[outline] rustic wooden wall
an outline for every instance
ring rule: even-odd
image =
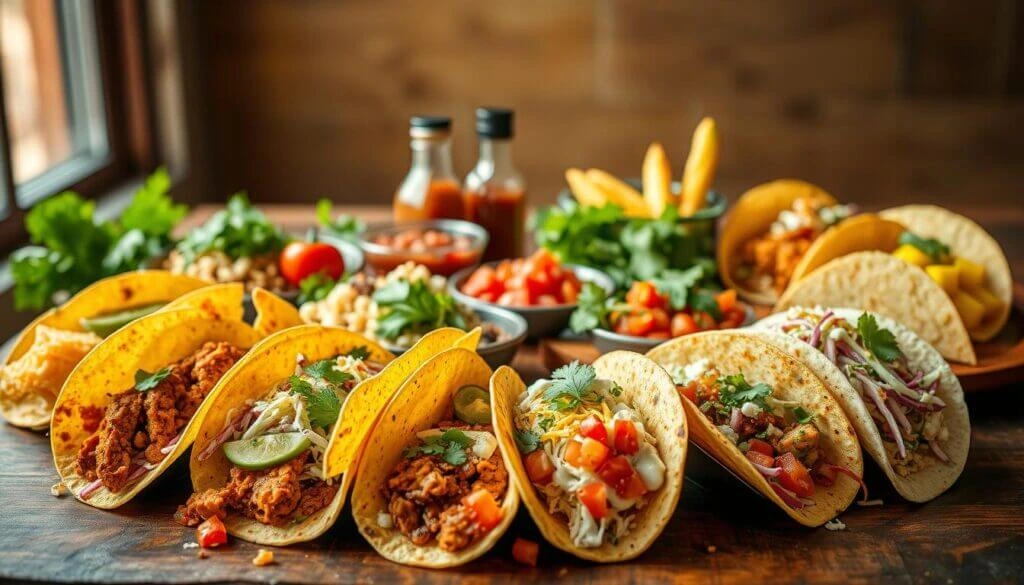
[[[601,167],[621,175],[636,176],[647,142],[661,140],[680,169],[692,128],[703,114],[717,117],[724,142],[718,188],[733,196],[759,182],[790,175],[818,182],[838,195],[873,204],[921,199],[981,207],[1018,202],[1024,181],[1023,3],[1019,0],[740,0],[736,1],[532,0],[498,3],[463,0],[302,0],[197,0],[191,7],[199,40],[206,135],[213,178],[208,191],[219,196],[243,187],[257,200],[308,201],[325,195],[344,202],[386,202],[408,166],[406,118],[417,111],[454,115],[456,167],[463,174],[474,161],[473,107],[484,103],[514,106],[519,114],[516,159],[531,183],[534,201],[549,201],[562,186],[562,171],[569,165]]]

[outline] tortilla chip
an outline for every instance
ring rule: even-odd
[[[787,320],[786,313],[778,313],[765,318],[754,325],[766,341],[803,361],[824,381],[854,426],[861,445],[872,457],[904,498],[918,503],[934,499],[953,485],[962,472],[968,453],[970,438],[970,423],[961,385],[941,355],[921,338],[902,325],[882,315],[874,315],[880,327],[892,331],[899,346],[913,367],[927,372],[941,368],[940,386],[936,393],[946,404],[943,417],[950,434],[943,448],[953,465],[938,463],[908,477],[903,477],[897,474],[886,452],[880,431],[871,417],[863,399],[841,371],[819,351],[808,344],[778,331],[778,326]],[[850,309],[832,309],[837,315],[855,324],[862,311]]]
[[[796,267],[790,282],[790,286],[811,272],[835,258],[856,252],[876,250],[890,253],[898,247],[900,235],[907,229],[898,222],[884,219],[872,214],[862,214],[843,221],[827,229],[807,250]]]
[[[448,552],[435,545],[417,546],[396,529],[385,529],[378,525],[378,513],[387,509],[381,489],[395,465],[402,459],[404,448],[418,443],[417,432],[435,427],[450,411],[454,393],[463,386],[471,384],[487,389],[491,371],[483,359],[470,349],[453,347],[438,354],[424,364],[405,382],[382,414],[380,422],[370,433],[357,469],[358,480],[352,492],[352,512],[360,532],[380,554],[389,560],[406,565],[436,568],[452,567],[464,564],[487,552],[501,537],[514,519],[520,500],[511,480],[501,503],[503,515],[500,523],[483,537],[461,551]]]
[[[830,261],[787,289],[774,308],[774,312],[781,312],[793,306],[821,306],[854,308],[875,312],[891,318],[909,327],[948,359],[972,365],[976,364],[976,356],[971,341],[957,310],[948,296],[920,267],[913,266],[885,252],[856,252]]]
[[[978,341],[988,341],[1000,332],[1008,320],[1013,301],[1013,278],[1009,264],[998,242],[986,231],[971,219],[940,207],[932,205],[909,205],[881,211],[881,217],[902,223],[915,234],[927,238],[936,238],[949,246],[952,254],[984,266],[986,277],[985,285],[1003,304],[1003,310],[994,318],[985,321],[974,331],[969,332],[972,338]]]
[[[549,512],[547,501],[539,496],[529,479],[514,438],[514,423],[519,397],[527,390],[525,385],[512,368],[501,367],[491,379],[492,415],[502,453],[519,493],[531,516],[548,542],[560,549],[583,559],[600,562],[617,562],[635,558],[648,549],[661,533],[672,517],[681,494],[687,447],[688,424],[674,384],[665,370],[643,355],[622,351],[615,351],[602,356],[593,364],[598,378],[615,380],[622,388],[621,398],[635,409],[644,423],[644,428],[655,437],[659,454],[666,466],[665,483],[636,514],[629,533],[616,544],[605,543],[596,548],[579,548],[571,542],[567,518]]]
[[[813,414],[820,433],[820,446],[829,462],[847,468],[859,476],[863,474],[863,460],[853,427],[823,381],[804,363],[760,339],[756,333],[736,331],[711,331],[680,337],[650,350],[647,356],[663,366],[684,365],[705,359],[723,375],[742,373],[749,383],[767,383],[773,387],[775,396],[781,399],[797,401]],[[676,394],[686,412],[692,440],[705,452],[758,492],[775,503],[792,518],[803,525],[817,527],[834,518],[851,504],[860,488],[859,483],[841,473],[832,487],[817,485],[812,499],[816,505],[798,509],[791,508],[772,490],[767,481],[738,448],[689,400]]]
[[[815,185],[800,180],[782,179],[757,186],[749,190],[740,197],[725,217],[718,236],[717,261],[721,278],[727,287],[736,289],[740,296],[751,303],[772,304],[777,300],[774,291],[756,291],[743,288],[735,279],[736,262],[741,256],[741,249],[747,241],[767,233],[781,211],[791,208],[796,199],[810,197],[826,201],[829,206],[839,203],[831,195]]]
[[[297,308],[290,302],[263,288],[257,287],[252,292],[252,302],[257,314],[254,324],[254,329],[262,335],[266,336],[287,328],[303,324]]]
[[[316,325],[304,325],[288,329],[266,338],[255,345],[239,363],[222,378],[217,387],[217,395],[210,398],[206,414],[200,422],[189,462],[194,492],[223,487],[228,482],[232,465],[220,448],[202,461],[198,459],[211,441],[218,437],[228,423],[232,410],[240,407],[248,400],[256,401],[265,398],[275,390],[275,386],[295,373],[296,359],[300,355],[311,361],[333,357],[361,346],[367,348],[370,360],[385,364],[391,363],[395,356],[375,342],[341,328]],[[341,487],[330,504],[299,523],[282,526],[268,525],[237,514],[231,514],[224,521],[229,533],[244,540],[262,545],[283,546],[316,538],[332,526],[343,508],[354,474],[345,474],[341,479]],[[387,366],[378,375],[357,385],[348,398],[360,392],[362,386],[371,380],[382,377],[388,383],[398,385],[403,380],[394,378],[394,371]],[[352,410],[350,400],[345,400],[338,420],[343,420]]]

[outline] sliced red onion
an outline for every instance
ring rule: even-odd
[[[888,394],[885,400],[887,405],[893,413],[895,418],[903,430],[908,433],[912,433],[912,426],[903,411],[892,397],[892,394]]]
[[[931,403],[925,403],[917,401],[902,394],[894,391],[888,395],[901,404],[919,410],[933,412],[939,411],[943,408],[944,404],[940,404],[937,400]]]
[[[851,470],[845,467],[833,464],[827,464],[831,469],[837,472],[842,473],[853,479],[859,483],[864,496],[862,501],[866,502],[868,499],[868,489],[862,477]]]
[[[741,429],[742,421],[742,414],[739,408],[733,407],[731,413],[730,422],[730,426],[735,432],[739,433]]]
[[[907,387],[912,389],[916,389],[918,385],[923,378],[924,375],[922,371],[919,371],[906,382]]]
[[[255,410],[250,408],[237,415],[222,431],[197,457],[198,461],[204,461],[210,457],[223,443],[227,442],[228,438],[237,430],[248,427],[251,417]]]
[[[817,348],[820,340],[823,327],[826,322],[834,313],[830,308],[815,325],[809,342],[810,345]]]
[[[776,477],[781,473],[782,469],[781,467],[767,467],[752,461],[750,462],[764,477]]]
[[[862,373],[858,371],[855,375],[862,385],[865,393],[871,398],[879,412],[883,415],[894,437],[901,460],[906,457],[906,449],[893,415],[886,406],[881,396],[875,383]]]
[[[182,437],[182,433],[179,433],[164,447],[159,451],[163,454],[166,455],[170,453],[177,445]]]
[[[94,493],[102,487],[102,481],[98,479],[88,484],[79,491],[78,496],[80,499],[85,500],[89,499],[93,493]]]
[[[865,362],[864,358],[859,353],[855,351],[845,342],[837,342],[837,348],[841,354],[847,357],[856,363],[860,364]]]
[[[837,359],[837,353],[836,342],[831,336],[827,336],[825,341],[824,352],[827,359],[831,362],[835,364]]]
[[[794,493],[784,488],[776,482],[769,482],[769,484],[776,493],[786,504],[795,509],[801,509],[807,507],[815,506],[815,501],[808,499],[799,497]]]
[[[939,459],[945,463],[949,463],[949,458],[944,452],[938,445],[936,441],[928,441],[929,446],[933,452]]]

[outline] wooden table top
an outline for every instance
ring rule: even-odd
[[[841,516],[847,530],[808,529],[797,525],[766,499],[758,497],[695,449],[689,451],[682,498],[673,518],[652,548],[635,561],[614,565],[598,565],[580,561],[545,544],[524,508],[504,538],[483,558],[459,569],[436,571],[408,568],[385,561],[359,536],[348,510],[327,534],[312,542],[274,550],[276,564],[258,569],[250,563],[259,547],[236,540],[202,560],[184,545],[195,541],[193,532],[174,523],[170,515],[189,496],[187,458],[182,458],[163,478],[121,509],[109,512],[92,509],[69,496],[52,497],[49,490],[57,480],[46,436],[0,424],[0,579],[93,582],[207,582],[382,583],[389,582],[446,583],[454,579],[490,584],[527,580],[573,583],[609,583],[668,581],[680,583],[746,583],[768,581],[810,583],[1017,583],[1024,574],[1024,398],[1016,387],[967,396],[972,422],[971,451],[962,477],[948,492],[928,504],[914,505],[901,501],[874,464],[866,460],[866,479],[881,507],[852,507]],[[511,543],[517,535],[542,543],[538,568],[517,565],[511,558]],[[528,381],[547,374],[534,347],[526,347],[512,364]],[[313,220],[310,208],[275,208],[271,214],[289,227]],[[1006,247],[1017,267],[1024,258],[1024,249]],[[372,208],[363,217],[382,220],[387,213]],[[197,216],[209,214],[210,208],[199,208]]]

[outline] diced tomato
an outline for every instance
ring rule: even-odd
[[[481,488],[476,490],[462,498],[462,503],[474,512],[474,516],[475,522],[485,530],[491,530],[500,523],[503,515],[501,508],[490,491]]]
[[[718,325],[718,329],[730,329],[740,327],[746,319],[746,313],[741,307],[736,307],[726,312],[724,312],[722,321]]]
[[[196,539],[201,548],[212,548],[227,543],[227,534],[225,526],[220,518],[216,516],[212,516],[199,525],[196,530]]]
[[[727,289],[716,295],[716,301],[720,310],[723,314],[728,312],[735,308],[737,303],[737,292],[733,289]]]
[[[697,311],[693,317],[699,329],[703,331],[708,330],[716,329],[718,325],[714,318],[709,313],[701,311]]]
[[[580,424],[580,435],[599,441],[607,445],[608,443],[608,434],[606,425],[595,415],[591,415],[585,419]]]
[[[620,497],[627,498],[637,498],[648,492],[647,488],[639,474],[635,472],[629,477],[627,482],[623,485],[621,489],[617,489],[616,492]]]
[[[751,451],[755,451],[771,457],[775,457],[775,449],[768,442],[755,438],[753,438],[748,441],[749,449]]]
[[[675,314],[671,320],[671,333],[672,337],[678,337],[690,334],[699,331],[697,324],[693,317],[689,314],[680,312]]]
[[[497,298],[497,303],[506,306],[527,306],[531,305],[529,296],[526,290],[522,289],[516,290],[508,290]]]
[[[654,321],[654,330],[668,332],[670,329],[670,318],[668,313],[666,310],[659,308],[652,308],[650,313]]]
[[[613,313],[612,320],[615,332],[624,335],[631,335],[630,324],[628,320],[629,315],[621,315],[616,320],[615,313]]]
[[[621,454],[609,459],[597,471],[598,476],[606,483],[613,488],[620,497],[629,498],[635,498],[647,492],[646,487],[639,475],[632,466],[627,458]]]
[[[468,295],[479,298],[484,294],[493,295],[495,298],[504,292],[504,287],[495,270],[489,266],[481,266],[473,272],[463,285],[461,291]]]
[[[685,397],[695,404],[697,403],[697,381],[692,381],[685,385],[676,386],[681,395]]]
[[[484,292],[477,295],[477,298],[486,302],[494,303],[498,300],[498,295],[490,292]]]
[[[636,313],[630,315],[625,318],[627,325],[628,334],[633,336],[644,337],[654,329],[654,320],[648,311]]]
[[[777,477],[781,485],[801,497],[809,497],[814,494],[814,483],[807,468],[789,451],[775,458],[775,465],[783,469]]]
[[[619,419],[615,421],[613,430],[614,434],[614,446],[617,453],[629,455],[634,454],[639,450],[638,434],[637,429],[632,421]]]
[[[555,467],[545,452],[540,449],[536,449],[525,456],[524,463],[528,477],[532,483],[543,486],[549,484],[555,471]]]
[[[658,294],[657,288],[651,283],[646,281],[636,281],[632,285],[626,296],[626,302],[634,307],[643,308],[663,308],[665,305],[664,299]]]
[[[745,455],[747,459],[753,463],[769,468],[774,467],[774,459],[770,456],[758,451],[748,450]]]
[[[512,552],[513,558],[518,562],[527,566],[536,567],[539,554],[539,545],[535,542],[517,537],[513,543]]]
[[[505,282],[512,278],[514,274],[513,265],[512,261],[504,260],[499,263],[495,269],[496,278],[500,281]]]
[[[593,518],[597,520],[605,518],[608,513],[607,493],[605,484],[599,481],[595,481],[585,485],[578,489],[576,493],[581,502],[587,509]]]
[[[557,285],[552,281],[550,276],[545,272],[533,272],[527,274],[524,283],[527,291],[531,298],[538,298],[542,295],[552,294],[557,289]]]
[[[647,339],[662,340],[666,340],[670,338],[670,333],[666,330],[658,330],[648,333],[646,336]]]
[[[564,455],[566,462],[576,467],[592,470],[596,470],[610,455],[611,451],[605,444],[590,438],[585,438],[582,442],[574,440],[569,442]]]
[[[579,285],[568,279],[563,281],[561,287],[561,300],[563,303],[570,304],[576,303],[579,295],[580,289]]]
[[[560,304],[559,300],[553,295],[549,294],[542,294],[537,297],[536,304],[540,306],[555,306]]]
[[[826,487],[831,487],[835,483],[837,476],[837,472],[834,466],[823,461],[819,461],[814,467],[812,471],[812,477],[815,483],[819,484]]]
[[[558,260],[551,252],[544,248],[540,248],[526,261],[529,266],[529,271],[548,272],[553,268],[558,266]]]

